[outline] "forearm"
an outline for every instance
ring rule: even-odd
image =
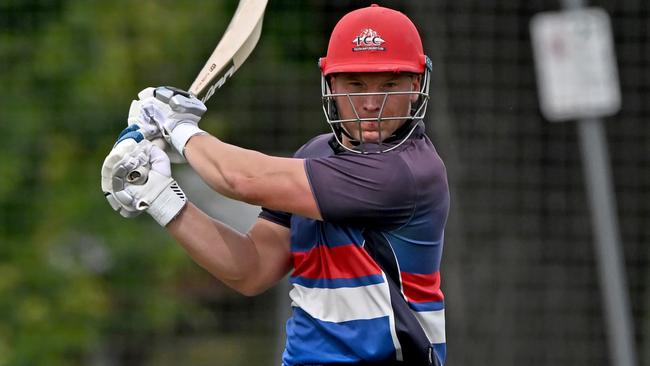
[[[192,258],[196,262],[219,280],[239,291],[239,286],[247,281],[249,277],[259,270],[259,256],[252,240],[246,235],[240,233],[224,224],[212,219],[189,202],[180,215],[167,226],[168,231],[181,245]]]
[[[291,258],[289,246],[290,234],[289,229],[260,218],[246,234],[242,234],[226,225],[211,218],[189,202],[181,213],[165,227],[170,233],[196,262],[211,273],[217,279],[242,294],[250,296],[259,294],[275,284],[285,276],[291,268]]]
[[[198,135],[191,138],[187,144],[184,153],[188,161],[196,173],[209,185],[216,191],[230,198],[254,204],[260,204],[256,202],[250,202],[255,198],[249,196],[246,188],[250,183],[269,175],[270,160],[277,159],[256,151],[246,149],[225,143],[210,135]]]
[[[283,211],[319,220],[321,216],[309,184],[303,159],[271,156],[225,143],[210,135],[195,135],[185,145],[184,154],[187,160],[198,175],[214,190],[228,197],[254,205],[263,206],[271,209]]]

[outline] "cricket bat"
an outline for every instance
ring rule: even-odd
[[[228,81],[245,61],[254,49],[260,37],[261,33],[264,13],[268,0],[240,0],[238,6],[232,19],[217,46],[189,88],[189,92],[205,103],[212,95]]]
[[[261,34],[263,19],[268,0],[240,0],[237,8],[229,24],[215,49],[202,68],[189,88],[189,92],[205,103],[209,98],[229,80],[250,55],[258,42]],[[148,167],[141,167],[127,174],[127,180],[134,184],[142,184],[146,181],[148,173]],[[152,142],[164,149],[166,143],[164,139],[157,139]]]

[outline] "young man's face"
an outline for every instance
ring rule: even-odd
[[[405,118],[390,118],[410,116],[411,103],[417,102],[418,94],[398,94],[390,95],[380,94],[378,95],[352,96],[341,96],[335,97],[339,118],[348,119],[365,118],[378,118],[381,111],[381,123],[376,121],[352,122],[342,123],[345,130],[356,140],[365,142],[378,143],[390,136],[405,122]],[[343,73],[332,75],[330,80],[332,92],[336,94],[359,93],[416,92],[420,90],[421,76],[412,74],[383,72],[385,73]],[[350,140],[343,135],[343,143],[350,147]]]

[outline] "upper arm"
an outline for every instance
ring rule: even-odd
[[[245,283],[231,283],[230,285],[237,288],[243,293],[249,295],[256,295],[268,289],[282,279],[290,270],[292,266],[290,248],[290,230],[286,227],[272,222],[262,218],[260,217],[246,234],[256,249],[258,263],[254,272],[249,274],[243,281]]]
[[[290,236],[290,230],[286,227],[261,218],[257,220],[247,233],[243,234],[223,223],[210,217],[190,202],[186,206],[177,217],[166,226],[168,230],[194,260],[218,279],[232,288],[245,295],[256,295],[278,282],[291,269]]]
[[[259,260],[259,270],[256,275],[257,291],[262,292],[279,281],[288,273],[291,268],[290,237],[290,229],[262,218],[259,218],[247,234],[257,249]]]
[[[284,211],[315,219],[321,219],[320,214],[312,193],[305,171],[303,159],[270,156],[256,151],[242,148],[222,142],[210,135],[198,135],[190,139],[184,150],[185,156],[192,167],[213,189],[231,198],[252,204],[267,207],[275,210]]]
[[[322,218],[308,179],[305,169],[305,160],[296,158],[284,158],[264,155],[262,159],[266,160],[261,165],[261,170],[251,177],[242,176],[236,184],[242,195],[250,203],[276,210],[283,211],[318,220]]]

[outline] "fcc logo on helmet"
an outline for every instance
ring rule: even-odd
[[[377,32],[369,28],[362,31],[359,35],[354,38],[352,42],[355,46],[352,51],[384,51],[385,47],[380,46],[385,42]]]

